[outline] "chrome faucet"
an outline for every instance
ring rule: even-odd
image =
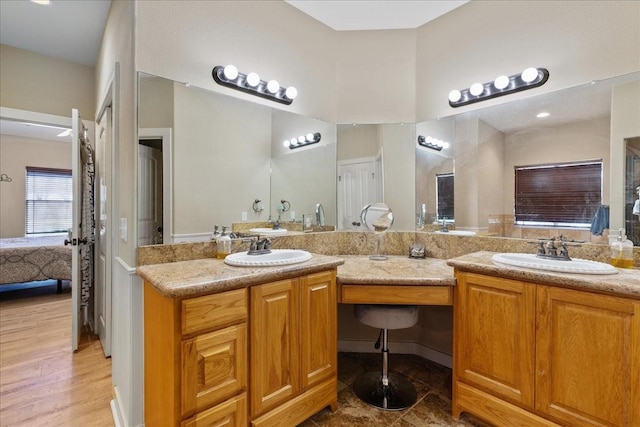
[[[251,240],[250,246],[249,250],[247,254],[249,255],[253,255],[266,254],[271,252],[270,248],[271,244],[271,240],[266,237],[262,239],[256,238]]]
[[[443,232],[449,232],[448,226],[446,222],[446,218],[443,218],[442,221],[442,226],[440,231]]]
[[[552,237],[549,239],[540,238],[537,242],[528,242],[538,244],[536,256],[542,258],[549,259],[570,261],[571,259],[569,255],[568,246],[582,246],[580,245],[586,241],[571,240],[567,240],[563,235],[559,235],[558,238]],[[568,243],[577,243],[568,245]],[[559,245],[555,244],[559,241]]]
[[[276,230],[280,229],[280,224],[281,218],[279,214],[278,217],[278,218],[273,225],[272,229]]]

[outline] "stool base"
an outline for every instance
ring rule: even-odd
[[[394,373],[388,373],[388,381],[389,385],[386,388],[382,383],[382,374],[379,372],[371,372],[360,375],[356,380],[353,385],[354,392],[361,400],[370,405],[381,409],[390,411],[401,410],[408,408],[415,404],[417,400],[417,394],[415,388],[404,376]]]

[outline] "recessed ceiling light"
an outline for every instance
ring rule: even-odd
[[[537,118],[544,118],[549,116],[551,114],[547,112],[542,112],[536,115]]]
[[[50,0],[29,0],[32,2],[39,5],[48,5],[50,4]]]

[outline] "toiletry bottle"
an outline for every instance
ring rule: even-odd
[[[613,266],[621,268],[633,268],[634,264],[633,259],[633,243],[626,238],[625,229],[619,229],[617,240],[611,243],[611,258],[610,262]]]
[[[231,239],[226,230],[226,226],[222,226],[222,234],[217,238],[216,243],[217,248],[216,249],[216,258],[220,259],[224,259],[228,255],[230,254],[231,250]]]

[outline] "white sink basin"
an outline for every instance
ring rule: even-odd
[[[513,266],[530,268],[534,269],[566,273],[587,274],[617,274],[618,272],[616,268],[608,264],[600,262],[574,258],[568,261],[539,258],[534,254],[512,253],[495,254],[492,258],[494,262]]]
[[[472,231],[458,230],[449,230],[448,232],[438,231],[433,232],[436,234],[444,234],[460,236],[475,236],[477,232]]]
[[[249,232],[254,234],[267,235],[271,235],[286,234],[287,230],[282,228],[278,229],[268,228],[251,228],[253,229],[249,229]]]
[[[235,253],[229,255],[223,260],[226,264],[234,266],[254,267],[271,266],[277,266],[293,264],[303,262],[312,258],[312,254],[304,250],[282,249],[272,249],[270,254],[250,255],[247,252]]]

